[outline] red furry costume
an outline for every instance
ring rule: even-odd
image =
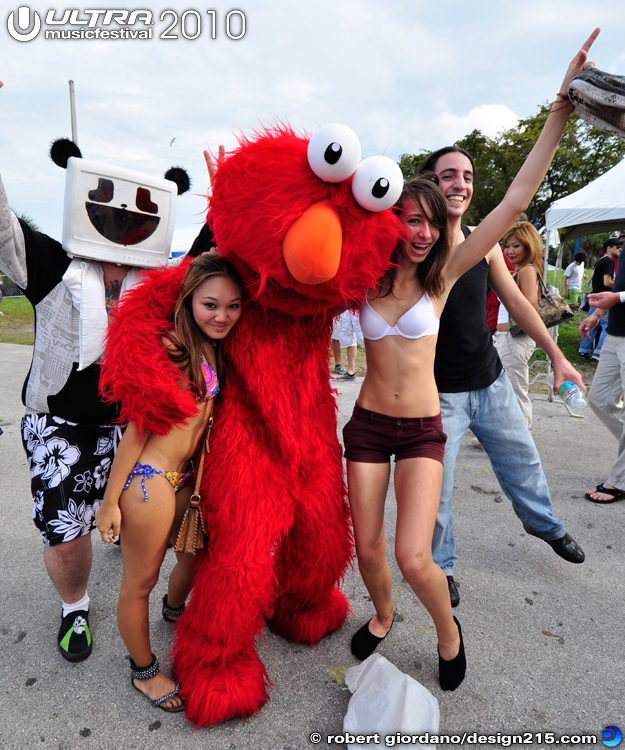
[[[307,139],[282,126],[245,141],[218,168],[208,214],[220,252],[238,268],[244,283],[246,300],[241,318],[223,345],[228,365],[228,380],[216,409],[209,459],[202,487],[203,506],[210,542],[198,559],[190,603],[175,629],[174,666],[186,703],[186,714],[196,725],[209,725],[256,712],[268,700],[266,671],[255,650],[255,639],[267,623],[273,632],[291,641],[312,644],[341,627],[348,613],[348,603],[338,586],[352,558],[352,542],[336,419],[336,407],[328,379],[329,341],[334,307],[358,300],[382,276],[401,230],[390,210],[374,214],[361,208],[353,199],[349,179],[334,185],[323,182],[312,172],[307,159]],[[119,318],[131,319],[123,331],[121,321],[112,325],[104,378],[111,394],[130,403],[124,414],[131,419],[163,402],[172,370],[165,354],[157,351],[158,331],[168,325],[184,268],[158,272],[122,302]],[[282,252],[286,232],[312,205],[323,202],[339,217],[342,234],[338,272],[326,282],[300,283],[289,272]],[[142,424],[149,430],[162,431],[189,412],[175,411],[181,400],[175,396],[152,420],[143,415]],[[146,392],[146,380],[154,381],[156,370],[165,374],[161,396],[158,384]],[[147,317],[149,336],[137,324],[137,316]],[[137,358],[146,366],[145,376],[139,375]]]

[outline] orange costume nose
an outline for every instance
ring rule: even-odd
[[[298,282],[311,285],[320,284],[331,279],[336,275],[340,263],[342,244],[342,227],[338,213],[327,199],[310,206],[289,228],[282,243],[283,256],[289,272]]]

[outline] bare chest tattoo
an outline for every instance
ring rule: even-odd
[[[105,284],[105,304],[107,313],[110,317],[111,310],[115,303],[119,300],[121,289],[121,282],[115,279]]]

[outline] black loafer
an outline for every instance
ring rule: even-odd
[[[389,633],[394,621],[394,617],[391,625],[385,636],[381,637],[375,636],[369,629],[370,620],[357,631],[352,638],[351,643],[351,650],[353,655],[362,662],[370,656]]]
[[[438,651],[439,673],[439,683],[442,689],[448,691],[455,691],[465,678],[466,670],[466,658],[461,627],[455,616],[454,621],[457,625],[460,638],[460,645],[458,654],[451,660],[443,660]]]
[[[460,599],[459,592],[455,583],[453,576],[446,576],[447,580],[450,598],[452,608],[459,606]]]
[[[565,560],[572,563],[583,563],[585,559],[585,554],[582,549],[568,533],[565,533],[565,535],[559,539],[548,541],[547,542],[552,548],[556,554]]]

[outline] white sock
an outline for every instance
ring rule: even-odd
[[[76,602],[69,604],[63,601],[62,616],[63,617],[72,612],[81,610],[88,611],[89,607],[90,600],[87,591],[81,600]]]

